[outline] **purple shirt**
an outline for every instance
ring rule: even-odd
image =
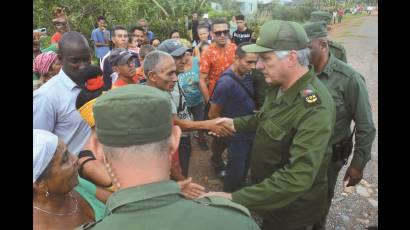
[[[221,112],[220,117],[225,117],[234,118],[248,115],[252,115],[255,108],[255,104],[254,101],[243,88],[239,83],[232,79],[231,76],[236,78],[243,83],[252,94],[254,93],[253,86],[253,79],[250,74],[246,74],[243,79],[239,78],[232,70],[230,66],[221,76],[219,80],[217,81],[215,89],[211,99],[211,102],[218,105],[223,107]],[[250,133],[238,133],[232,138],[237,139],[244,139],[253,138],[253,135]]]

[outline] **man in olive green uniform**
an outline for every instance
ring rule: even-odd
[[[106,163],[108,171],[118,189],[108,199],[104,218],[100,221],[81,226],[85,229],[144,229],[148,230],[157,229],[236,229],[259,229],[246,208],[223,198],[203,198],[195,200],[188,200],[183,197],[177,183],[169,180],[169,175],[171,163],[171,155],[178,147],[181,131],[179,127],[172,125],[171,103],[167,94],[153,87],[140,85],[129,85],[108,92],[97,99],[93,108],[98,140],[102,144],[103,158]]]
[[[347,63],[346,51],[344,47],[339,43],[329,40],[328,39],[328,43],[330,51],[336,58],[346,63]],[[329,12],[321,11],[313,11],[309,20],[310,22],[325,21],[326,25],[330,25],[332,17],[332,16]]]
[[[231,194],[219,192],[205,194],[205,196],[221,196],[226,197],[255,211],[264,218],[263,229],[288,230],[311,229],[313,224],[321,218],[324,212],[328,193],[327,176],[327,169],[331,156],[331,145],[330,140],[333,130],[335,118],[335,107],[329,92],[316,76],[312,68],[308,68],[309,60],[308,39],[302,26],[295,22],[272,20],[262,26],[260,35],[256,43],[243,47],[244,51],[259,53],[259,57],[256,67],[264,74],[266,82],[271,85],[267,92],[265,101],[259,113],[252,115],[233,119],[223,118],[223,125],[228,126],[237,132],[251,131],[256,132],[251,158],[251,177],[253,185],[242,189]]]
[[[329,210],[333,196],[338,174],[343,165],[347,163],[347,159],[351,153],[353,145],[352,140],[352,132],[350,128],[352,121],[355,121],[356,132],[355,137],[354,152],[352,160],[345,174],[344,180],[349,180],[347,186],[354,186],[362,179],[364,167],[371,157],[371,149],[372,143],[375,137],[375,128],[373,122],[370,102],[364,79],[361,75],[350,66],[335,58],[329,51],[328,39],[324,21],[320,22],[306,23],[304,26],[306,33],[311,41],[308,46],[311,50],[311,55],[310,60],[319,78],[328,89],[331,94],[336,105],[336,122],[332,139],[333,149],[333,157],[328,169],[329,190],[328,209]],[[326,216],[325,216],[315,229],[324,229],[326,222]]]

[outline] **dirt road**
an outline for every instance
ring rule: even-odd
[[[373,145],[372,152],[372,159],[367,166],[364,175],[364,181],[358,186],[344,191],[341,183],[345,172],[346,166],[340,174],[333,204],[329,216],[327,224],[327,229],[364,229],[368,226],[378,224],[378,181],[377,177],[378,173],[378,161],[377,134],[376,139]],[[373,111],[374,121],[377,129],[378,119],[378,90],[378,16],[364,16],[366,17],[353,18],[334,26],[329,35],[330,38],[343,44],[347,51],[348,62],[365,77],[368,88]],[[195,181],[205,186],[208,190],[217,191],[222,191],[222,184],[220,180],[215,177],[213,169],[210,164],[209,159],[211,155],[210,151],[201,151],[193,139],[193,148],[189,172]]]

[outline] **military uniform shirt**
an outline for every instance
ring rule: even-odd
[[[332,54],[338,59],[344,62],[345,63],[347,63],[346,51],[344,47],[339,43],[330,40],[328,41],[329,47],[329,49]]]
[[[110,230],[115,229],[128,230],[126,229],[138,230],[142,229],[147,230],[187,230],[224,229],[231,230],[254,229],[260,229],[250,216],[249,212],[245,207],[223,198],[217,197],[205,198],[194,200],[188,200],[183,197],[177,184],[173,181],[164,181],[120,190],[112,194],[107,201],[106,206],[105,217],[100,221],[84,225],[76,229],[105,229]]]
[[[318,74],[319,78],[329,90],[336,105],[336,122],[334,135],[332,138],[332,143],[337,143],[350,137],[351,133],[350,126],[353,119],[356,125],[355,142],[354,154],[351,165],[358,169],[363,169],[371,157],[371,149],[372,143],[375,137],[375,129],[372,117],[371,107],[367,90],[363,76],[362,76],[350,66],[337,59],[332,55],[330,55],[328,62],[322,72]]]
[[[331,157],[331,146],[330,139],[333,130],[335,118],[335,107],[329,92],[316,76],[312,69],[294,83],[282,96],[277,97],[279,87],[269,87],[261,110],[258,114],[234,119],[234,127],[239,132],[257,130],[252,151],[251,166],[251,177],[253,185],[242,189],[232,194],[232,200],[252,210],[256,211],[269,222],[274,223],[278,229],[293,226],[299,226],[312,223],[324,214],[327,192],[327,167]]]

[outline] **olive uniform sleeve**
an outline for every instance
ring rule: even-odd
[[[345,48],[342,46],[341,47],[342,50],[340,56],[340,60],[344,62],[345,63],[347,63],[347,59],[346,52]]]
[[[309,189],[310,189],[320,168],[323,159],[329,145],[331,135],[334,123],[334,118],[328,110],[323,106],[319,106],[310,110],[302,116],[289,150],[290,156],[289,163],[258,184],[244,188],[232,194],[232,200],[250,209],[257,211],[266,211],[286,206],[295,200]],[[242,119],[234,124],[241,124]]]
[[[349,82],[346,95],[345,93],[348,108],[351,109],[356,126],[355,141],[353,158],[350,165],[358,169],[363,170],[366,164],[371,158],[371,149],[373,141],[375,137],[376,132],[372,117],[371,105],[369,99],[368,93],[364,79],[359,73],[355,73],[352,78]]]
[[[251,115],[235,118],[233,121],[235,130],[238,132],[255,132],[259,122],[259,118],[258,114],[253,114],[255,115]]]

